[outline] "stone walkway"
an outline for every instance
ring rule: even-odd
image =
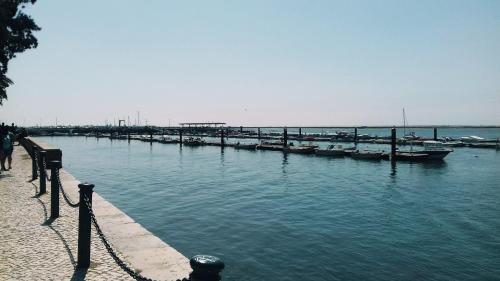
[[[49,220],[50,206],[50,193],[37,197],[38,185],[38,179],[31,184],[31,161],[24,149],[20,146],[15,146],[13,157],[13,170],[0,173],[0,280],[134,280],[118,267],[107,252],[99,239],[94,228],[92,233],[91,264],[89,270],[76,270],[78,208],[70,208],[61,197],[60,208],[61,217],[53,221]],[[46,191],[50,192],[50,183],[48,182]],[[72,198],[75,203],[77,198]]]

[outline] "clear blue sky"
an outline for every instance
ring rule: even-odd
[[[21,54],[11,62],[8,75],[16,82],[9,90],[9,99],[0,110],[1,120],[25,125],[62,123],[79,124],[113,123],[113,119],[130,117],[132,124],[140,110],[142,124],[147,119],[150,124],[165,125],[186,121],[222,121],[234,125],[384,125],[401,124],[403,106],[410,124],[500,124],[500,1],[331,1],[254,0],[250,1],[155,1],[95,0],[75,1],[52,0],[38,2],[28,10],[43,30],[38,33],[39,47]]]

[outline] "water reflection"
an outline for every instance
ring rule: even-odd
[[[282,167],[282,171],[285,175],[287,174],[286,167],[288,164],[288,153],[283,153]]]

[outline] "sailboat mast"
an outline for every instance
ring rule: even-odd
[[[402,136],[406,136],[406,119],[405,110],[403,107],[403,122],[404,128],[403,126],[404,130],[404,135]]]

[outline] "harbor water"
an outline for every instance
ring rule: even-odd
[[[193,147],[135,141],[100,139],[89,137],[39,137],[63,150],[63,167],[81,181],[94,183],[96,191],[149,230],[188,257],[197,254],[208,254],[220,257],[226,264],[222,280],[280,280],[284,281],[357,280],[500,280],[500,151],[493,149],[456,148],[442,163],[398,163],[392,166],[390,161],[373,162],[346,158],[333,158],[268,151],[249,151],[207,146]],[[388,152],[389,146],[379,146]]]

